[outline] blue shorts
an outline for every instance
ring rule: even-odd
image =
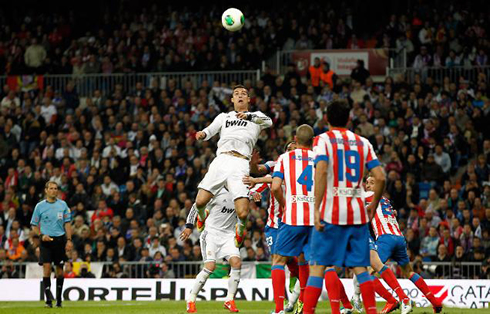
[[[351,225],[347,226],[330,224],[323,221],[321,222],[325,227],[323,232],[318,232],[315,228],[312,233],[311,246],[310,265],[336,266],[339,267],[365,267],[370,266],[370,261],[369,238],[370,236],[368,224],[358,225]]]
[[[369,249],[375,251],[377,251],[377,245],[373,238],[370,235],[369,240]]]
[[[265,228],[265,233],[266,241],[270,251],[270,254],[276,254],[276,241],[278,232],[278,228],[274,228],[267,226]]]
[[[280,222],[276,242],[276,248],[275,246],[276,254],[283,256],[294,257],[298,256],[302,253],[305,253],[305,257],[308,261],[309,248],[309,244],[313,227],[311,226],[293,226]]]
[[[377,251],[381,261],[384,263],[389,259],[397,262],[401,267],[409,263],[409,259],[407,251],[407,245],[404,237],[402,236],[391,235],[385,234],[377,238],[376,244],[378,249]]]

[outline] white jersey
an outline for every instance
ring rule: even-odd
[[[234,202],[231,194],[223,187],[207,205],[206,207],[209,211],[209,215],[205,222],[205,231],[214,234],[228,234],[235,235],[235,226],[237,222],[237,216],[235,210]],[[188,214],[187,223],[190,224],[194,224],[197,217],[197,210],[194,206]]]
[[[231,111],[231,112],[219,114],[209,126],[202,131],[206,134],[205,141],[210,139],[219,132],[220,134],[220,139],[218,143],[217,155],[223,152],[230,151],[235,151],[245,156],[250,157],[259,135],[262,130],[272,126],[272,120],[260,111],[253,112],[249,112],[250,120],[239,119],[236,117],[237,111]]]

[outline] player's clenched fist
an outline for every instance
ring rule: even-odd
[[[202,140],[206,137],[206,133],[202,131],[198,131],[195,136],[196,140]]]

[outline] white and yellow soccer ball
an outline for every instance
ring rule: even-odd
[[[235,32],[236,31],[240,30],[244,25],[244,17],[243,13],[239,10],[235,8],[229,8],[223,13],[222,18],[222,23],[223,27],[229,31]]]

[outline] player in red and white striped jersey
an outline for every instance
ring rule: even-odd
[[[347,129],[349,120],[350,106],[345,100],[335,100],[327,108],[327,114],[330,130],[320,135],[315,139],[314,150],[316,154],[314,179],[315,187],[314,229],[311,238],[310,275],[305,297],[304,314],[314,313],[323,285],[323,277],[325,276],[327,289],[333,314],[340,314],[341,284],[335,271],[324,271],[327,267],[331,270],[332,266],[345,267],[352,267],[359,281],[365,307],[367,314],[376,313],[376,306],[371,277],[367,271],[367,267],[370,263],[369,246],[369,221],[382,195],[385,179],[383,171],[371,145],[367,139],[361,137]],[[374,176],[378,179],[375,186],[375,194],[372,204],[366,206],[363,185],[363,177],[366,170],[371,170]]]
[[[327,168],[327,178],[324,196],[320,209],[321,219],[328,223],[336,225],[359,225],[368,223],[368,214],[366,209],[362,184],[363,176],[366,170],[380,165],[372,146],[368,140],[346,129],[335,128],[332,130],[320,135],[315,139],[314,150],[318,156],[317,160],[329,160]]]
[[[309,240],[314,220],[313,212],[314,200],[314,185],[313,178],[314,154],[312,148],[314,132],[310,125],[301,125],[297,130],[295,139],[297,144],[296,150],[282,154],[279,158],[275,167],[273,175],[272,192],[283,210],[275,246],[276,254],[273,260],[272,277],[276,307],[275,312],[279,313],[284,310],[284,293],[285,277],[284,266],[288,257],[298,257],[298,263],[304,267],[299,267],[299,274],[301,290],[303,291],[308,277],[308,269],[305,258],[309,251]],[[303,292],[299,295],[301,301]],[[302,308],[302,302],[298,305]]]
[[[392,207],[388,199],[383,197],[378,206],[372,224],[376,237],[375,253],[371,248],[371,265],[398,295],[402,303],[402,314],[409,313],[412,309],[412,305],[408,298],[399,285],[394,274],[384,264],[389,259],[396,261],[401,268],[404,276],[412,281],[417,287],[427,298],[433,306],[434,313],[440,313],[442,310],[442,304],[433,294],[430,290],[422,277],[415,273],[411,267],[406,247],[407,247],[406,241],[399,228],[396,218],[396,213]],[[377,179],[372,177],[368,177],[366,181],[366,189],[371,192]],[[367,201],[371,200],[369,195]]]
[[[391,203],[387,198],[383,196],[379,203],[378,207],[374,216],[373,220],[371,221],[376,238],[382,235],[386,234],[390,234],[398,236],[403,236],[400,230],[396,217],[396,211],[392,208]],[[371,203],[373,196],[373,192],[367,192],[366,203]],[[372,178],[367,178],[370,179],[375,180]]]

